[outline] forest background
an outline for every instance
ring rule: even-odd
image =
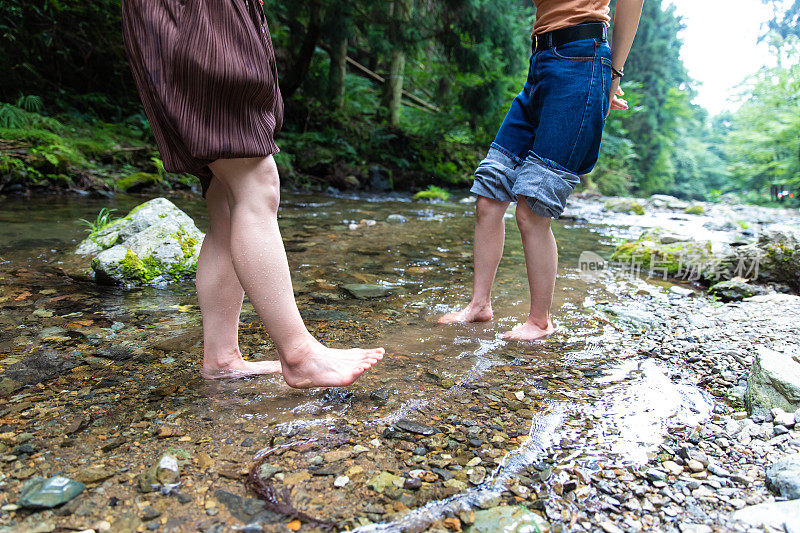
[[[275,46],[286,109],[285,126],[278,140],[283,151],[276,157],[284,180],[298,189],[378,189],[413,190],[465,187],[526,76],[535,11],[530,0],[266,0],[264,6]],[[773,7],[774,17],[762,30],[776,66],[763,68],[741,84],[741,107],[713,117],[692,102],[696,82],[690,78],[680,58],[682,21],[663,0],[646,0],[637,38],[627,63],[624,87],[631,110],[609,116],[598,165],[583,181],[582,190],[609,195],[650,195],[658,192],[693,199],[775,204],[774,190],[793,192],[781,200],[783,205],[799,206],[800,170],[800,0],[762,0]],[[104,191],[197,187],[193,178],[165,173],[131,78],[121,37],[119,0],[85,2],[5,0],[0,8],[0,73],[0,192],[23,193],[64,189]]]

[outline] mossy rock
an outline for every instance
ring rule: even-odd
[[[120,179],[115,183],[118,190],[129,192],[142,189],[148,186],[156,184],[161,181],[161,177],[157,174],[142,172],[136,172]]]
[[[621,244],[616,248],[611,257],[612,261],[624,264],[637,266],[643,272],[652,272],[659,276],[674,276],[683,272],[689,272],[693,267],[703,269],[703,265],[707,264],[712,252],[711,243],[706,241],[699,242],[695,241],[671,242],[667,244],[648,239],[646,233],[637,240]]]
[[[138,206],[126,216],[89,236],[78,248],[77,254],[96,255],[91,262],[97,282],[128,285],[139,285],[174,281],[193,277],[196,273],[197,259],[204,236],[197,228],[191,218],[166,199],[159,198]]]
[[[709,294],[718,298],[724,302],[729,302],[740,301],[746,298],[758,295],[765,294],[766,290],[762,287],[750,284],[739,278],[725,281],[714,284],[709,289]]]
[[[606,211],[621,213],[632,213],[638,215],[645,215],[645,208],[639,202],[630,199],[616,198],[612,198],[605,202],[603,209]]]
[[[705,214],[705,207],[702,205],[698,204],[685,208],[684,213],[692,215],[700,215]]]

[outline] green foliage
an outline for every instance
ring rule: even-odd
[[[387,167],[397,189],[419,189],[431,185],[465,185],[496,132],[513,97],[525,82],[534,9],[531,2],[515,0],[394,0],[338,2],[334,0],[267,0],[265,4],[286,102],[285,128],[277,140],[283,150],[275,158],[282,176],[303,187],[338,185],[355,175],[361,184],[371,165]],[[691,102],[695,92],[680,57],[682,22],[667,0],[648,0],[628,62],[623,86],[631,109],[609,115],[597,167],[583,181],[583,189],[618,196],[661,192],[688,199],[719,199],[735,194],[740,200],[766,203],[770,184],[800,188],[800,132],[799,73],[800,0],[761,0],[775,9],[763,37],[779,57],[779,67],[762,71],[750,81],[740,111],[711,118]],[[95,179],[104,187],[124,189],[131,176],[157,176],[149,180],[162,187],[196,182],[191,176],[169,174],[153,148],[153,138],[139,102],[124,53],[118,0],[83,2],[7,0],[0,11],[0,33],[4,38],[0,64],[4,77],[0,90],[0,122],[0,190],[12,183],[35,185],[82,183]],[[387,84],[364,72],[365,68],[383,78],[402,79],[402,104],[397,121],[387,120]],[[342,49],[351,59],[342,77]],[[396,72],[398,52],[404,57],[404,68]]]
[[[445,201],[450,198],[450,193],[443,189],[434,185],[430,185],[427,189],[417,192],[414,196],[414,200],[438,200]]]
[[[737,188],[749,191],[749,200],[759,203],[770,201],[766,195],[771,185],[784,185],[796,192],[800,187],[800,62],[800,51],[794,50],[792,66],[784,67],[765,68],[751,79],[752,89],[749,96],[731,122],[727,148],[731,163],[730,169],[733,181]],[[797,205],[797,193],[793,204]]]
[[[150,160],[152,148],[144,139],[145,135],[136,122],[110,124],[94,119],[67,114],[56,116],[47,116],[40,113],[44,106],[41,99],[35,96],[23,96],[13,104],[0,102],[0,189],[9,184],[16,183],[39,186],[54,185],[61,187],[79,182],[86,186],[95,183],[102,188],[112,184],[118,173],[129,174],[134,168],[130,165],[139,165],[142,169],[147,163],[154,164],[159,172],[157,181],[162,182],[165,174],[160,174],[159,161]],[[182,179],[169,175],[171,182]]]
[[[120,219],[117,217],[113,217],[112,215],[117,209],[109,209],[104,207],[100,211],[94,221],[90,221],[86,219],[79,219],[79,223],[86,226],[86,231],[90,234],[95,233],[105,228]]]
[[[0,70],[3,74],[3,82],[0,86],[0,101],[13,101],[21,94],[26,94],[35,88],[35,92],[59,108],[83,108],[98,116],[119,118],[136,110],[138,101],[124,54],[119,0],[97,0],[86,2],[4,0],[0,9],[0,34],[3,38],[3,51],[0,55]],[[17,105],[29,111],[38,112],[42,109]]]

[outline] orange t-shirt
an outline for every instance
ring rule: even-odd
[[[600,21],[608,24],[610,20],[609,0],[533,0],[537,10],[534,34],[539,34],[589,21]]]

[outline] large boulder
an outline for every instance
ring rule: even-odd
[[[611,259],[624,267],[650,274],[657,277],[669,276],[699,279],[712,253],[712,244],[707,241],[695,241],[684,236],[657,229],[645,231],[637,240],[620,244],[612,254]]]
[[[779,531],[796,531],[800,524],[800,500],[790,500],[792,501],[774,502],[770,502],[752,506],[746,507],[733,513],[732,520],[743,522],[757,528],[761,528],[766,525]]]
[[[138,285],[171,281],[193,277],[196,271],[197,259],[204,236],[198,229],[191,218],[167,199],[157,198],[137,207],[124,217],[94,232],[77,247],[76,254],[93,256],[92,265],[97,282],[133,285]]]
[[[763,230],[756,242],[743,246],[734,247],[721,257],[718,263],[719,273],[723,279],[730,279],[736,276],[744,277],[762,282],[775,282],[787,284],[796,291],[800,291],[800,229],[786,225],[772,225]]]
[[[800,363],[790,355],[762,347],[756,353],[747,384],[747,388],[745,396],[745,405],[750,413],[765,414],[774,408],[780,408],[788,412],[794,411],[800,408]]]
[[[765,479],[767,487],[775,494],[790,500],[796,500],[800,499],[800,454],[793,454],[780,459],[767,469]]]

